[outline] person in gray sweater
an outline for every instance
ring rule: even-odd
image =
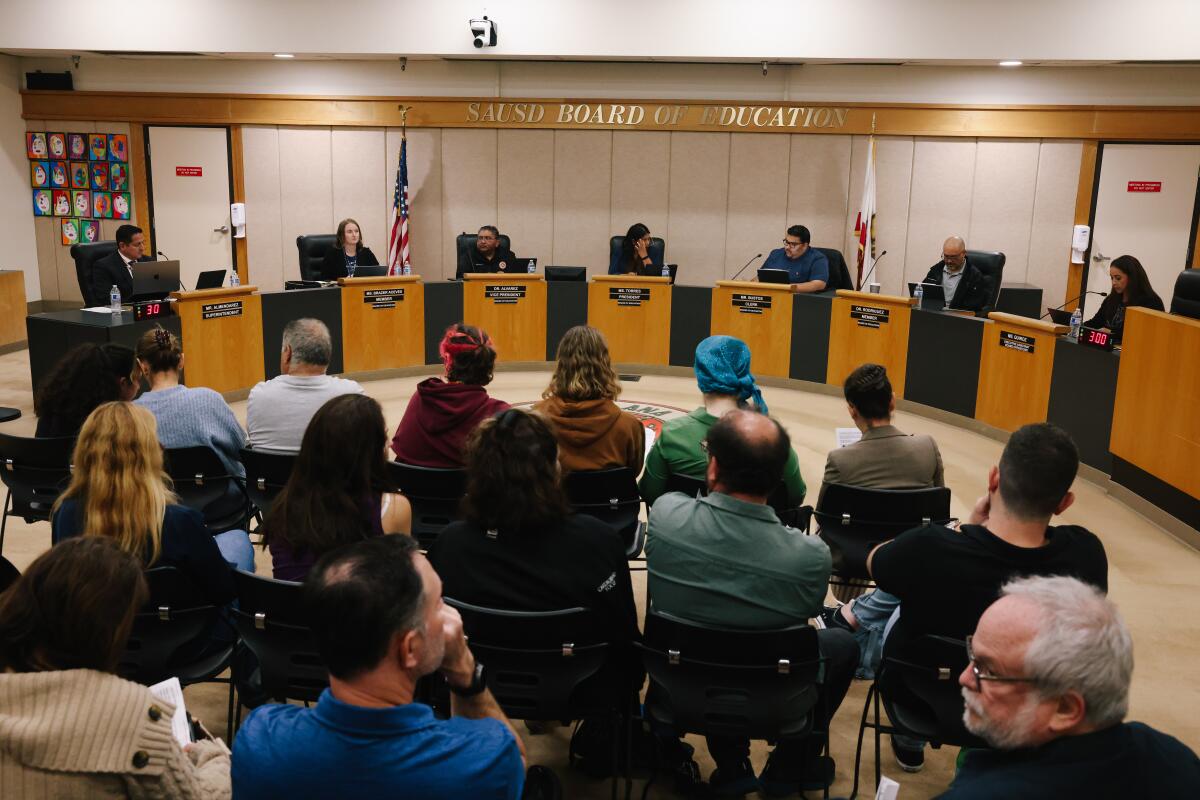
[[[157,327],[146,332],[139,340],[135,351],[138,363],[151,388],[133,402],[148,409],[156,418],[160,443],[167,449],[200,446],[208,447],[215,452],[231,475],[244,478],[245,470],[240,460],[240,450],[245,444],[245,435],[233,413],[220,394],[206,387],[188,387],[181,384],[180,373],[185,361],[179,339],[163,328]],[[214,536],[225,558],[240,569],[254,571],[253,550],[246,531],[236,529]],[[222,506],[245,502],[238,487],[231,487],[229,496],[215,502]]]

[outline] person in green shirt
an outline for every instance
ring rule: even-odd
[[[670,477],[675,474],[701,481],[705,478],[708,456],[703,447],[703,442],[713,424],[726,413],[739,408],[752,408],[764,414],[768,414],[768,408],[750,370],[751,356],[748,346],[737,338],[722,335],[705,338],[697,347],[694,368],[704,404],[682,418],[669,421],[650,449],[638,487],[648,507],[667,491]],[[791,448],[782,474],[789,507],[800,507],[807,493],[795,451]]]

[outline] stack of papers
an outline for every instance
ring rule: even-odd
[[[152,694],[156,697],[174,705],[175,710],[172,722],[172,734],[181,747],[185,747],[192,742],[191,727],[188,721],[184,697],[179,679],[175,676],[164,681],[149,687]]]

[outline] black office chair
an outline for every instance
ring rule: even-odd
[[[92,265],[98,260],[111,254],[117,250],[117,243],[113,241],[99,241],[88,243],[79,243],[72,246],[69,252],[74,261],[77,280],[85,307],[108,305],[109,297],[98,298],[91,296],[91,283]]]
[[[235,529],[247,530],[251,512],[250,501],[240,479],[232,475],[214,451],[205,446],[164,449],[164,468],[173,482],[173,487],[182,504],[204,514],[206,528],[214,535]]]
[[[466,491],[466,474],[464,469],[452,469],[424,467],[389,461],[389,470],[392,480],[412,506],[412,536],[417,539],[423,549],[427,549],[447,525],[462,518],[458,507]]]
[[[462,232],[456,238],[456,252],[458,261],[461,261],[464,257],[474,253],[476,249],[476,244],[478,237],[478,233],[470,233]],[[498,238],[498,249],[511,251],[511,242],[510,237],[506,234],[500,234]]]
[[[988,280],[990,284],[991,296],[987,305],[983,310],[983,314],[995,309],[997,304],[1003,278],[1003,270],[1006,260],[1006,256],[1003,252],[995,251],[967,250],[966,255],[969,263],[979,269]]]
[[[854,781],[850,797],[855,797],[858,789],[863,738],[866,727],[874,730],[876,787],[881,775],[881,738],[883,734],[898,734],[924,740],[936,749],[946,745],[968,748],[988,748],[985,742],[967,731],[962,721],[964,706],[958,678],[967,665],[966,644],[961,640],[933,635],[925,635],[908,642],[894,653],[885,653],[876,680],[868,689],[859,730],[855,761]],[[891,724],[882,723],[881,703]],[[868,721],[868,712],[874,706],[873,720]]]
[[[813,247],[827,256],[829,264],[829,281],[826,287],[827,290],[847,289],[853,290],[855,286],[843,254],[840,250],[833,248]]]
[[[331,234],[297,235],[296,244],[298,250],[299,272],[301,280],[308,281],[321,280],[321,269],[326,253],[336,245],[336,234]]]
[[[767,504],[773,508],[782,523],[789,526],[808,533],[810,529],[813,510],[811,506],[793,506],[789,503],[786,485],[781,482],[770,494],[767,499]],[[666,492],[681,492],[691,497],[704,496],[709,494],[705,480],[674,473],[667,478]]]
[[[651,608],[646,611],[644,640],[638,644],[650,679],[644,706],[648,719],[675,732],[773,741],[807,736],[816,731],[815,710],[821,695],[821,658],[816,630],[806,624],[771,630],[734,630],[690,622]],[[818,731],[827,741],[828,731]]]
[[[134,682],[151,685],[176,676],[183,686],[206,682],[229,683],[227,741],[231,741],[234,694],[232,679],[216,677],[231,666],[235,637],[221,610],[204,599],[188,577],[171,565],[146,569],[145,576],[150,591],[148,603],[136,614],[130,636],[117,667],[117,674]],[[228,630],[229,646],[212,645],[213,632]]]
[[[250,501],[259,511],[261,516],[265,516],[277,496],[288,482],[298,454],[243,448],[240,452],[240,459],[245,468],[245,489]]]
[[[28,524],[37,521],[49,521],[53,505],[69,483],[75,437],[31,438],[0,434],[0,479],[7,488],[3,514],[0,520],[0,551],[2,551],[8,516],[23,518]]]
[[[8,588],[20,578],[20,571],[6,558],[0,555],[0,594]]]
[[[637,486],[636,473],[627,466],[609,469],[571,472],[566,475],[564,487],[573,511],[594,517],[605,523],[617,533],[625,545],[627,559],[635,559],[640,555],[645,539],[645,525],[639,519],[643,501]]]
[[[651,241],[647,250],[647,254],[655,264],[659,264],[666,263],[665,254],[665,240],[659,237],[651,237]],[[609,266],[620,257],[622,244],[624,237],[623,235],[615,235],[610,238],[610,247]]]
[[[319,652],[303,613],[301,600],[302,584],[262,577],[238,570],[234,575],[238,599],[237,607],[233,609],[233,618],[240,638],[257,659],[263,693],[278,702],[290,700],[316,701],[329,683],[328,670]],[[242,703],[238,702],[235,723],[240,724]]]
[[[866,567],[867,556],[876,545],[894,538],[904,531],[929,524],[947,524],[950,520],[950,490],[944,487],[910,490],[873,489],[834,483],[827,485],[814,514],[819,526],[818,534],[831,550],[833,565],[830,586],[863,588],[871,583]]]
[[[1185,269],[1179,275],[1175,283],[1170,308],[1170,313],[1200,320],[1200,269]]]
[[[614,649],[602,634],[597,620],[591,611],[580,607],[540,612],[514,611],[480,607],[445,596],[445,602],[460,611],[470,647],[477,660],[487,666],[488,688],[509,718],[531,721],[571,721],[603,715],[622,722],[623,736],[615,740],[612,767],[612,797],[616,797],[619,768],[617,747],[628,740],[627,724],[633,711],[628,705],[633,696],[630,686],[622,685],[620,665],[613,663]],[[606,681],[605,674],[615,677]]]

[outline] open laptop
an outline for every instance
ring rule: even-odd
[[[920,284],[913,282],[908,283],[910,296],[915,296],[915,290],[917,285],[923,286],[923,299],[920,309],[930,311],[942,311],[946,306],[946,302],[942,284],[924,283]]]
[[[359,266],[355,268],[354,277],[379,277],[386,276],[388,271],[388,267],[380,265],[381,266]]]
[[[200,273],[197,279],[196,290],[222,288],[227,270],[223,269],[205,271]]]
[[[1047,310],[1050,317],[1054,324],[1061,325],[1070,326],[1073,312],[1062,309],[1048,308]]]
[[[638,274],[642,276],[649,276],[662,277],[662,266],[644,265],[639,269]],[[669,283],[674,285],[678,268],[678,264],[666,264],[669,275]]]
[[[182,288],[179,279],[180,262],[176,260],[153,260],[132,262],[133,300],[152,300],[166,298],[171,292]]]
[[[785,284],[790,284],[791,280],[789,271],[783,269],[761,268],[757,270],[757,278],[760,283]]]

